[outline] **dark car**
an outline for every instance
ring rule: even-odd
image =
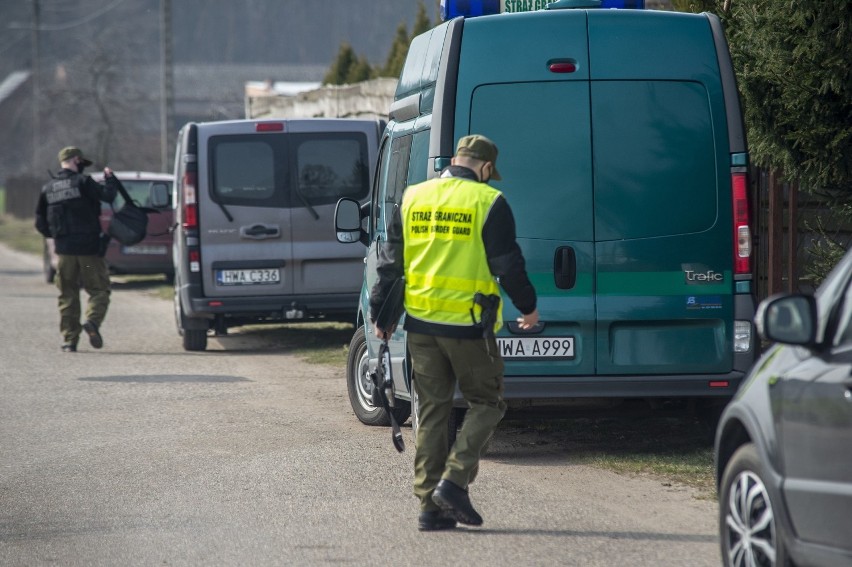
[[[732,402],[725,409],[718,425],[715,444],[721,549],[724,565],[812,565],[852,565],[852,252],[843,258],[814,295],[791,294],[769,297],[760,304],[755,320],[759,336],[773,342],[753,368]]]
[[[105,257],[111,273],[118,274],[164,274],[169,282],[173,278],[174,270],[172,258],[172,234],[171,229],[174,222],[174,214],[170,200],[173,188],[173,175],[153,172],[120,171],[115,174],[135,202],[139,205],[156,211],[149,213],[147,237],[139,243],[132,246],[125,246],[115,240],[111,240]],[[57,259],[54,251],[52,239],[45,239],[44,252],[44,273],[46,282],[52,282],[56,274]],[[122,196],[118,195],[112,206],[103,202],[100,222],[105,231],[114,210],[119,210],[124,202]],[[168,195],[168,202],[152,202],[157,185],[158,195]],[[99,173],[91,175],[97,182],[103,182],[103,175]]]

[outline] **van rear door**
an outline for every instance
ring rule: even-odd
[[[357,299],[364,270],[364,257],[362,249],[337,242],[334,238],[333,218],[337,201],[344,196],[364,202],[369,195],[371,170],[377,144],[378,124],[368,121],[342,120],[292,120],[288,122],[289,142],[289,163],[291,194],[291,220],[287,237],[292,246],[293,292],[300,295],[351,293]],[[357,303],[353,299],[353,311]]]
[[[255,296],[288,295],[294,291],[294,276],[289,259],[293,257],[290,233],[291,218],[290,167],[288,160],[288,139],[282,121],[266,130],[253,121],[221,122],[198,130],[198,153],[207,155],[207,167],[201,167],[198,172],[199,184],[199,207],[204,212],[198,229],[201,242],[202,282],[206,298],[237,297],[248,294]]]
[[[733,367],[732,335],[734,309],[732,195],[727,127],[715,47],[707,19],[702,17],[630,11],[589,10],[591,116],[594,171],[595,270],[597,322],[597,373],[603,375],[670,375],[728,373]]]
[[[466,20],[458,73],[456,139],[469,133],[483,134],[494,140],[499,149],[498,168],[504,180],[492,183],[506,195],[516,220],[518,241],[526,260],[527,271],[539,295],[539,310],[546,327],[540,335],[521,335],[504,328],[499,337],[508,375],[557,376],[594,374],[596,358],[594,277],[595,265],[591,131],[585,12],[569,10],[556,13],[532,12],[511,18],[487,17]],[[509,301],[504,304],[504,320],[512,322],[517,314]],[[527,390],[524,394],[534,396],[537,392]]]

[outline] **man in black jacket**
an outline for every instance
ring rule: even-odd
[[[94,349],[104,345],[99,329],[105,317],[110,302],[110,279],[104,256],[109,237],[102,233],[100,222],[101,201],[112,202],[117,194],[116,180],[109,168],[104,168],[105,184],[102,185],[83,173],[85,167],[92,165],[79,148],[68,146],[58,152],[62,170],[42,188],[36,211],[35,227],[43,236],[54,239],[56,253],[59,257],[56,280],[59,291],[60,330],[64,340],[62,347],[63,352],[76,352],[80,333],[85,330]],[[81,319],[80,283],[89,295],[85,322],[81,325]]]

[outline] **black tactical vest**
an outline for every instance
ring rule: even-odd
[[[44,185],[42,192],[47,204],[47,220],[51,234],[55,240],[57,253],[62,254],[88,255],[97,253],[99,246],[99,237],[101,230],[99,219],[101,206],[97,195],[91,194],[91,190],[86,187],[86,176],[63,169],[57,177]]]

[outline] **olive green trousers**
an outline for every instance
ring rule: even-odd
[[[93,256],[59,255],[56,277],[56,285],[59,291],[58,303],[60,315],[60,331],[65,342],[76,345],[82,332],[80,291],[82,285],[89,297],[85,317],[100,327],[105,317],[110,301],[110,280],[107,266],[104,257]]]
[[[457,339],[424,335],[408,332],[407,338],[414,371],[414,385],[418,398],[418,426],[416,438],[414,493],[420,500],[422,511],[439,509],[430,498],[440,479],[446,479],[465,489],[476,477],[482,451],[505,413],[506,404],[503,398],[503,361],[498,352],[495,339]],[[448,447],[448,423],[457,384],[469,408],[452,447]]]

